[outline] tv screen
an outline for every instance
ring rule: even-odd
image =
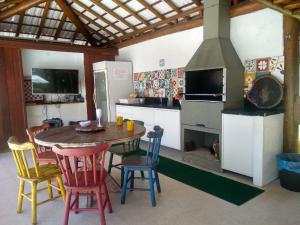
[[[187,71],[186,74],[186,94],[185,99],[188,100],[213,100],[220,101],[222,100],[223,88],[223,70],[222,68],[220,69],[205,70],[191,71]]]
[[[78,70],[60,69],[50,69],[32,68],[32,90],[33,94],[77,94],[79,93],[78,82]]]

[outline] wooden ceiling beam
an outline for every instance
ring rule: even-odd
[[[44,24],[45,24],[45,19],[46,21],[47,16],[50,6],[50,5],[52,1],[47,1],[43,10],[43,12],[39,28],[37,34],[36,38],[38,39],[40,36],[42,32]]]
[[[58,38],[61,31],[66,20],[66,17],[67,19],[65,12],[62,17],[56,30],[56,32],[54,36],[54,40],[58,40],[56,39]]]
[[[283,6],[284,9],[288,9],[291,10],[295,9],[300,8],[300,1],[298,0],[299,1],[294,1]]]
[[[199,1],[201,0],[192,0],[192,2],[198,6],[201,6],[203,4]]]
[[[287,9],[285,9],[282,7],[267,0],[250,0],[253,1],[257,2],[265,6],[282,13],[289,16],[293,17],[299,20],[300,20],[300,15],[298,14],[294,14],[291,10]]]
[[[0,21],[1,21],[15,15],[20,13],[21,12],[33,7],[42,3],[46,1],[47,0],[24,0],[18,4],[4,11],[0,12]]]
[[[164,0],[176,13],[180,13],[182,11],[171,1],[173,0]]]
[[[159,13],[156,9],[144,0],[139,0],[139,4],[140,3],[147,9],[153,13],[154,15],[162,20],[166,19],[165,18],[164,16]]]
[[[114,28],[114,29],[123,34],[125,34],[125,32],[120,28],[114,24],[110,22],[110,21],[100,15],[93,10],[85,5],[86,5],[77,0],[73,0],[74,3],[75,3],[87,11],[87,12],[91,13],[93,15],[107,24]],[[113,33],[103,27],[103,26],[101,26],[105,30],[105,32],[109,33],[111,36],[116,36]],[[84,16],[82,13],[79,12],[78,10],[77,12],[79,12],[79,14],[77,13],[78,16],[81,16],[79,14],[80,14]],[[95,22],[96,24],[99,24]],[[74,9],[73,9],[74,10]],[[99,26],[98,26],[99,27]]]
[[[266,8],[265,6],[257,2],[251,0],[239,4],[238,6],[234,6],[230,8],[230,12],[229,12],[231,17],[233,17],[242,15]]]
[[[84,53],[88,52],[96,54],[109,55],[110,55],[114,56],[118,54],[118,49],[116,48],[112,48],[92,47],[88,46],[88,47],[76,45],[72,45],[64,43],[50,43],[46,41],[42,41],[22,40],[16,40],[0,38],[0,47],[19,48],[33,49],[42,50],[61,51],[70,52],[75,52]]]
[[[17,4],[23,1],[24,0],[7,0],[9,1],[1,2],[0,4],[0,8],[7,7],[8,6]]]
[[[97,46],[97,41],[92,37],[90,33],[85,26],[80,20],[77,16],[72,10],[70,6],[64,1],[66,0],[55,0],[55,1],[57,4],[62,10],[70,20],[76,26],[78,30],[86,39],[91,45],[92,46]]]
[[[135,26],[134,26],[116,13],[111,9],[110,9],[102,3],[96,0],[91,0],[91,2],[92,2],[97,6],[101,8],[105,11],[110,14],[118,20],[130,28],[130,29],[135,30],[136,30]],[[100,19],[104,18],[102,17],[98,18]]]
[[[147,26],[149,25],[149,23],[137,13],[125,4],[118,0],[112,0],[113,2],[126,11],[131,15],[133,16]]]
[[[276,4],[286,4],[294,0],[273,0],[273,3]]]
[[[24,11],[19,15],[19,19],[18,26],[16,32],[16,37],[18,37],[20,33],[23,23],[25,14],[25,11]]]

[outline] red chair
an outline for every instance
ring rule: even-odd
[[[70,211],[74,211],[77,213],[81,211],[98,211],[100,214],[101,225],[106,225],[104,210],[107,205],[108,209],[108,213],[112,213],[112,208],[107,187],[105,180],[107,173],[104,168],[105,155],[110,145],[108,144],[103,144],[95,147],[69,148],[63,148],[57,145],[53,147],[53,152],[55,152],[57,156],[58,162],[65,179],[66,199],[64,225],[68,225],[69,215]],[[80,195],[96,195],[98,208],[79,208],[79,199]],[[80,167],[78,166],[79,158],[83,165]],[[75,197],[72,203],[71,201],[72,195]]]
[[[57,164],[57,160],[56,156],[54,152],[52,152],[51,148],[48,148],[43,146],[37,145],[34,141],[34,137],[39,133],[45,131],[49,129],[49,124],[43,124],[43,125],[32,127],[26,130],[26,132],[28,136],[30,142],[34,143],[35,147],[35,153],[37,161],[40,164],[49,164],[47,163],[53,164]]]

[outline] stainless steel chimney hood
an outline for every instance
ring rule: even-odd
[[[243,86],[244,68],[230,40],[230,21],[229,12],[230,0],[204,0],[204,40],[191,59],[185,68],[186,76],[186,87],[185,100],[202,100],[227,102],[227,105],[240,105],[243,101]],[[223,73],[219,72],[219,76],[215,75],[215,71],[218,71],[222,69]],[[211,82],[212,80],[216,82]]]
[[[230,27],[229,8],[230,0],[204,0],[204,40],[193,56],[190,60],[185,69],[187,71],[203,70],[208,69],[221,68],[225,68],[233,66],[237,66],[242,67],[242,64],[230,40]]]

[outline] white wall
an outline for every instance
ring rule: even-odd
[[[203,40],[203,27],[199,27],[193,29],[176,33],[161,37],[120,49],[117,60],[125,60],[133,62],[133,68],[134,72],[142,72],[162,69],[184,67],[197,49]],[[269,9],[265,9],[253,13],[231,18],[231,39],[234,46],[243,63],[247,59],[269,56],[276,56],[283,55],[283,22],[282,15],[275,11]],[[159,59],[165,59],[165,67],[159,67]]]
[[[22,56],[23,72],[25,77],[30,77],[32,68],[64,69],[75,69],[79,71],[79,90],[85,100],[86,92],[84,74],[84,69],[83,54],[81,53],[64,52],[23,49],[22,52]],[[65,125],[68,125],[69,121],[78,120],[84,120],[87,118],[87,114],[86,103],[76,103],[72,104],[43,105],[26,106],[27,114],[28,127],[40,125],[44,119],[58,117],[62,119]],[[53,101],[59,97],[63,98],[63,95],[47,95],[46,98],[48,100],[52,99]]]

